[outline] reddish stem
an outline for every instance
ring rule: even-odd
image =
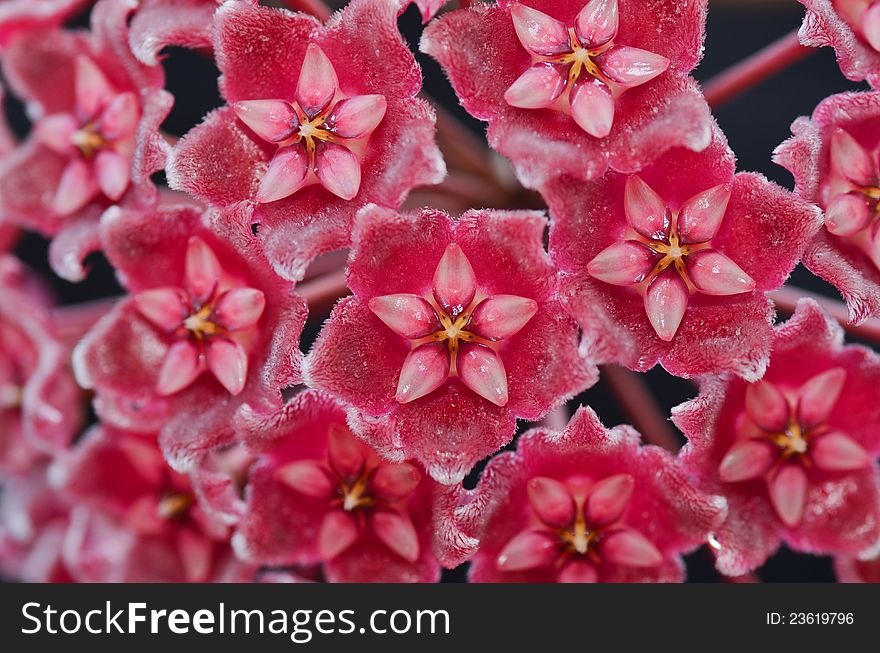
[[[804,298],[810,298],[814,300],[836,320],[850,334],[861,337],[876,343],[880,343],[880,319],[870,318],[858,325],[850,323],[850,318],[848,308],[843,302],[814,293],[792,286],[786,286],[768,294],[775,303],[779,311],[788,314],[793,314],[799,299]]]
[[[748,57],[707,81],[704,85],[703,92],[708,103],[714,109],[726,103],[812,53],[816,49],[802,46],[798,39],[798,34],[795,30]]]
[[[325,21],[332,13],[331,8],[322,0],[282,0],[282,3],[290,9],[310,14],[323,21]]]
[[[567,426],[569,419],[569,412],[566,405],[562,404],[549,412],[537,425],[552,431],[561,431]]]
[[[620,405],[632,421],[634,426],[643,436],[645,440],[676,453],[680,447],[680,441],[665,412],[656,401],[647,385],[639,374],[617,365],[607,365],[602,368],[602,379],[607,382]]]
[[[338,270],[305,282],[300,283],[297,287],[297,292],[307,300],[310,312],[314,315],[329,312],[336,300],[349,294],[346,275],[344,270]]]

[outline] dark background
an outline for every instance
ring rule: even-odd
[[[737,155],[739,169],[760,172],[784,186],[792,187],[790,173],[769,161],[773,149],[790,135],[789,126],[797,116],[810,114],[819,101],[832,93],[868,87],[848,82],[839,71],[831,48],[822,48],[770,80],[763,83],[716,111],[715,116]],[[799,26],[803,16],[803,7],[793,0],[750,2],[743,0],[711,0],[704,58],[695,75],[702,82]],[[181,135],[198,123],[206,112],[222,103],[216,86],[217,71],[209,57],[183,49],[172,49],[164,64],[167,72],[167,87],[178,99],[164,127],[170,134]],[[83,283],[72,285],[53,276],[47,265],[47,240],[30,233],[23,238],[15,252],[44,276],[63,305],[122,293],[109,266],[99,253],[90,257],[91,273]],[[461,110],[445,77],[436,62],[416,50],[422,27],[418,11],[412,6],[400,19],[401,26],[424,70],[426,93],[451,110],[465,124],[481,135],[484,126]],[[782,549],[757,574],[765,581],[834,581],[829,559],[796,554]],[[645,376],[661,406],[667,410],[695,394],[692,383],[670,376],[658,367]],[[615,402],[605,382],[601,382],[572,402],[590,404],[608,426],[629,421]],[[689,578],[693,581],[718,581],[710,555],[704,548],[688,557]],[[799,267],[791,279],[796,285],[837,297],[837,292]],[[12,127],[22,136],[30,129],[20,103],[7,97],[6,108]],[[312,318],[304,335],[303,348],[307,350],[324,316],[318,315]],[[445,573],[444,580],[455,582],[465,579],[462,568]],[[72,23],[80,27],[88,24],[84,16]],[[465,483],[472,486],[478,475],[478,470]]]

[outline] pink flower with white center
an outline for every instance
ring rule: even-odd
[[[636,171],[673,146],[682,146],[698,151],[710,144],[712,123],[709,110],[694,81],[688,75],[701,58],[706,0],[499,0],[494,4],[472,3],[469,8],[447,12],[425,29],[420,48],[442,64],[463,106],[475,117],[488,122],[488,143],[512,161],[522,184],[538,190],[560,174],[587,181],[601,177],[608,168],[628,172]]]
[[[689,440],[678,461],[704,491],[725,496],[729,507],[727,521],[714,532],[713,546],[720,572],[735,577],[761,566],[782,542],[798,552],[851,556],[870,554],[880,548],[880,475],[875,464],[880,451],[880,439],[874,427],[880,417],[876,396],[880,375],[880,356],[860,346],[844,346],[842,329],[811,300],[801,300],[793,318],[775,328],[770,364],[763,379],[751,384],[731,376],[709,376],[701,380],[699,397],[673,409],[673,419]]]
[[[344,408],[324,393],[307,390],[296,395],[267,429],[260,423],[252,441],[262,451],[253,467],[245,491],[247,505],[232,543],[243,560],[270,566],[320,564],[326,581],[335,582],[437,582],[441,570],[431,550],[432,497],[435,484],[412,464],[386,462],[348,431]]]
[[[560,434],[537,428],[522,435],[515,450],[492,458],[474,491],[451,487],[437,497],[436,548],[444,566],[453,567],[470,558],[470,582],[680,582],[685,578],[681,555],[699,546],[724,517],[724,499],[699,492],[676,467],[671,454],[653,446],[640,446],[640,435],[627,425],[606,430],[591,409],[581,407]]]
[[[569,114],[584,131],[597,138],[604,138],[610,133],[614,118],[615,98],[628,89],[649,82],[669,68],[669,60],[661,55],[616,43],[619,21],[617,0],[590,0],[576,16],[572,26],[518,2],[510,7],[510,12],[518,38],[535,63],[518,78],[505,93],[504,98],[512,106],[528,109],[552,108]]]
[[[795,193],[826,210],[825,228],[816,235],[804,256],[804,266],[838,288],[847,301],[852,321],[860,322],[871,316],[880,315],[880,239],[877,235],[880,222],[877,218],[880,195],[880,173],[876,161],[880,131],[880,91],[862,93],[844,93],[828,97],[817,106],[811,117],[799,117],[792,125],[793,136],[779,146],[774,153],[774,161],[791,172],[795,180]]]
[[[470,262],[456,243],[449,243],[434,272],[432,294],[428,297],[405,293],[372,297],[369,308],[398,335],[411,341],[412,349],[403,364],[395,398],[401,403],[410,402],[429,394],[445,383],[451,374],[457,375],[466,386],[482,397],[499,406],[505,406],[508,400],[508,384],[503,362],[494,348],[519,331],[536,313],[539,304],[533,299],[512,295],[478,296],[477,280]]]
[[[445,175],[445,165],[434,140],[435,111],[418,96],[422,85],[421,71],[397,26],[398,16],[410,0],[353,0],[322,24],[310,15],[242,2],[225,2],[214,17],[213,45],[221,75],[219,89],[229,105],[212,112],[177,143],[167,170],[169,185],[215,206],[227,207],[239,204],[248,211],[271,262],[286,279],[300,280],[311,260],[319,254],[349,246],[355,213],[369,203],[397,209],[414,187],[439,183]]]
[[[237,101],[233,106],[236,116],[266,142],[279,146],[259,184],[256,198],[258,202],[272,202],[290,196],[309,184],[318,183],[335,195],[345,200],[351,200],[358,194],[361,182],[361,165],[357,152],[368,146],[369,136],[384,118],[387,102],[382,94],[341,96],[337,76],[332,64],[318,45],[310,44],[306,50],[293,102],[281,99]]]
[[[578,185],[570,178],[560,178],[545,187],[544,194],[554,219],[550,235],[550,254],[564,273],[563,290],[569,309],[583,327],[582,347],[596,360],[616,362],[643,372],[658,363],[675,375],[687,377],[713,372],[732,372],[752,380],[760,377],[768,361],[772,331],[772,304],[764,293],[781,287],[822,222],[819,209],[754,173],[735,173],[735,159],[722,133],[716,128],[712,145],[698,154],[682,148],[672,149],[634,176],[611,172],[599,181]]]
[[[108,210],[100,220],[103,249],[130,295],[124,298],[90,329],[74,350],[74,367],[79,384],[96,392],[95,406],[104,424],[122,429],[159,432],[163,449],[171,464],[179,470],[192,471],[208,450],[237,441],[236,416],[245,404],[274,413],[282,403],[281,389],[299,383],[301,356],[298,345],[307,310],[303,299],[272,270],[242,211],[206,213],[191,206],[167,206],[145,212]]]
[[[595,382],[597,369],[578,354],[576,325],[558,298],[557,274],[543,248],[547,219],[533,211],[469,211],[456,220],[437,210],[403,214],[378,207],[366,207],[359,213],[348,267],[348,284],[354,295],[338,302],[304,363],[305,383],[333,394],[350,407],[350,426],[383,456],[398,462],[415,458],[441,483],[458,483],[479,460],[508,443],[514,434],[516,418],[539,420],[553,407]]]
[[[255,328],[264,310],[266,301],[263,292],[230,279],[211,248],[199,236],[192,236],[187,243],[184,287],[160,287],[140,292],[133,299],[140,313],[158,327],[176,336],[176,341],[169,349],[162,364],[156,388],[157,393],[164,396],[176,393],[191,385],[207,368],[229,393],[236,395],[242,391],[247,375],[248,353],[245,347],[251,338],[249,331]]]
[[[67,556],[68,568],[80,582],[238,582],[253,580],[256,567],[235,559],[229,543],[231,529],[226,523],[203,508],[189,478],[171,469],[164,460],[154,435],[129,433],[95,426],[71,450],[58,458],[49,469],[48,479],[60,494],[71,499],[75,507],[65,539],[65,552],[77,552]],[[104,538],[112,537],[113,545],[89,552],[97,528]]]
[[[730,185],[724,184],[712,187],[686,200],[679,210],[674,210],[637,175],[627,178],[624,193],[624,212],[632,231],[629,238],[602,251],[587,265],[588,274],[609,284],[634,287],[643,297],[648,318],[658,337],[667,342],[674,338],[686,310],[690,294],[696,292],[718,296],[748,293],[755,289],[755,281],[732,260],[712,247],[711,241],[721,225],[730,197]]]
[[[100,248],[97,223],[101,213],[110,206],[144,207],[155,203],[157,190],[150,176],[164,167],[169,147],[159,130],[174,101],[164,89],[164,73],[160,66],[147,67],[136,60],[128,45],[128,18],[138,4],[132,0],[99,0],[92,9],[90,31],[50,28],[28,29],[16,35],[2,52],[3,73],[11,91],[25,104],[35,128],[18,148],[3,159],[0,169],[0,213],[12,222],[54,238],[49,261],[60,277],[79,282],[87,273],[81,262],[88,254]]]
[[[54,453],[68,446],[78,432],[84,414],[80,394],[69,368],[69,348],[59,340],[55,323],[51,315],[52,305],[48,294],[36,278],[17,259],[7,254],[0,254],[0,476],[23,474],[46,453]]]
[[[800,42],[805,46],[820,47],[830,46],[834,48],[841,71],[851,81],[867,80],[872,87],[876,87],[880,81],[880,4],[874,0],[798,0],[806,9],[806,14],[799,32]]]

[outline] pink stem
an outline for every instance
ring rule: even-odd
[[[836,320],[850,334],[864,338],[873,342],[880,343],[880,319],[870,318],[857,325],[851,323],[847,306],[842,302],[792,286],[785,286],[781,289],[768,293],[780,311],[787,314],[793,314],[798,301],[802,298],[809,298],[814,300]]]
[[[549,412],[538,424],[540,426],[552,431],[561,431],[567,426],[569,419],[569,412],[566,405],[562,404]]]
[[[310,312],[314,315],[329,312],[336,300],[349,294],[345,270],[341,269],[301,283],[297,287],[297,292],[307,300]]]
[[[703,89],[706,100],[712,108],[716,108],[730,101],[739,95],[785,69],[816,50],[803,46],[799,43],[797,31],[793,31],[707,81]]]
[[[616,365],[607,365],[602,368],[602,379],[607,382],[620,405],[632,421],[634,426],[643,436],[645,440],[673,452],[679,451],[680,441],[665,412],[655,400],[647,385],[638,373]]]
[[[282,3],[290,9],[310,14],[323,21],[330,17],[332,10],[323,0],[283,0]]]

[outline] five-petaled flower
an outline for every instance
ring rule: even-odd
[[[763,380],[750,384],[734,377],[705,377],[698,397],[672,410],[674,420],[690,441],[678,460],[703,490],[728,498],[729,515],[713,539],[718,568],[727,575],[740,575],[759,567],[783,540],[796,551],[853,555],[869,554],[880,546],[880,478],[875,462],[880,450],[880,439],[874,426],[880,415],[875,393],[880,379],[880,357],[861,346],[844,346],[842,330],[811,300],[801,300],[793,318],[775,329],[771,361]]]
[[[477,487],[470,492],[455,485],[438,496],[437,511],[436,548],[444,565],[454,566],[470,558],[469,581],[481,582],[678,582],[685,576],[680,555],[700,545],[724,517],[724,500],[699,492],[674,465],[672,455],[654,446],[640,446],[640,435],[627,425],[606,430],[590,408],[580,408],[560,434],[536,428],[520,437],[516,452],[503,452],[490,461]]]
[[[268,429],[261,428],[256,440],[262,452],[251,471],[245,491],[247,508],[232,542],[242,559],[266,565],[322,565],[323,575],[329,582],[437,582],[440,570],[431,549],[432,495],[435,484],[412,464],[387,462],[349,432],[343,407],[324,393],[308,390],[297,394]]]
[[[547,186],[544,192],[554,218],[550,235],[550,254],[565,274],[562,287],[570,310],[583,327],[583,346],[598,361],[614,361],[641,372],[659,363],[673,374],[687,377],[716,371],[733,372],[753,380],[760,377],[767,363],[770,348],[772,304],[764,294],[781,286],[821,224],[821,211],[755,173],[734,173],[734,156],[717,127],[712,145],[698,154],[683,148],[672,149],[636,175],[610,173],[598,181],[577,185],[572,178],[562,177]]]
[[[335,395],[354,409],[350,416],[352,428],[383,455],[398,461],[415,458],[441,483],[458,483],[477,461],[509,442],[515,430],[515,418],[538,420],[554,406],[594,382],[595,370],[577,351],[576,326],[557,297],[557,277],[542,244],[547,221],[541,213],[526,211],[469,211],[456,221],[436,209],[406,215],[378,207],[367,207],[359,213],[349,265],[348,283],[355,296],[339,301],[303,365],[306,383]]]
[[[668,58],[640,49],[617,44],[615,40],[618,30],[618,0],[590,0],[576,16],[573,27],[526,5],[514,4],[509,10],[519,40],[535,61],[505,92],[504,98],[512,106],[528,109],[551,108],[567,112],[584,131],[597,138],[604,138],[610,133],[614,117],[615,97],[629,88],[646,83],[666,70],[669,65]]]
[[[804,266],[837,287],[846,299],[852,321],[860,322],[872,315],[880,315],[880,240],[877,236],[880,222],[877,218],[880,195],[880,171],[876,162],[878,137],[880,133],[880,91],[844,93],[828,97],[817,106],[811,117],[799,117],[791,126],[793,136],[779,146],[774,153],[774,161],[788,169],[794,177],[796,194],[824,208],[826,213],[825,229],[818,233],[804,254]]]
[[[448,12],[425,28],[420,48],[442,64],[463,106],[474,116],[489,123],[488,143],[511,160],[523,185],[541,190],[545,183],[562,174],[584,180],[597,179],[609,168],[634,172],[671,147],[682,146],[701,151],[711,140],[710,110],[689,74],[701,57],[706,0],[498,0],[497,4],[474,3],[468,8]]]

